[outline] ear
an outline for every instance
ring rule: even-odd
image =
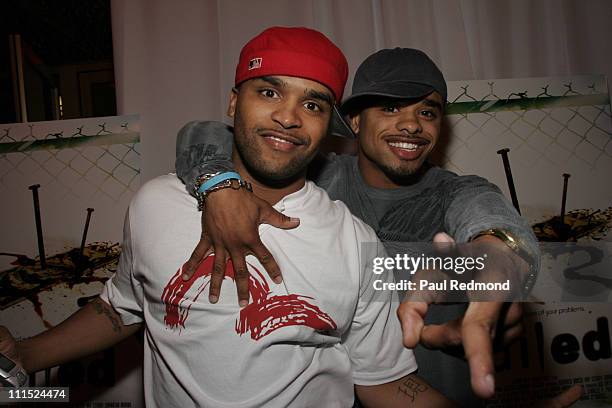
[[[237,88],[233,87],[230,93],[229,98],[229,102],[227,111],[227,115],[231,118],[234,118],[236,109],[236,105],[239,92]]]
[[[351,128],[353,132],[357,135],[359,134],[360,122],[360,114],[355,114],[357,115],[351,116],[349,118],[349,123]]]

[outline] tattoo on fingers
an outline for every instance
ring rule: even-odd
[[[260,263],[265,266],[266,265],[270,263],[272,258],[271,258],[270,254],[264,253],[266,254],[262,254],[259,258]]]
[[[249,277],[249,273],[246,267],[247,266],[240,266],[235,269],[235,275],[237,279],[246,279]]]
[[[222,276],[224,275],[224,270],[223,266],[219,263],[215,262],[213,266],[213,275]]]

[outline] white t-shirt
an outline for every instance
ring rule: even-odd
[[[218,304],[209,304],[208,287],[214,257],[207,258],[190,281],[183,282],[179,272],[200,237],[201,223],[194,199],[173,174],[154,179],[141,188],[131,203],[124,228],[123,250],[118,271],[106,284],[101,296],[120,314],[125,324],[145,321],[144,380],[147,406],[172,407],[270,407],[299,406],[351,407],[354,399],[353,384],[374,385],[393,381],[417,370],[412,352],[403,347],[400,327],[396,314],[397,302],[390,293],[367,290],[378,277],[363,267],[361,242],[378,242],[374,230],[352,215],[343,203],[331,201],[326,192],[310,181],[300,190],[284,198],[273,207],[287,215],[301,218],[299,227],[287,231],[262,224],[259,230],[262,241],[274,256],[283,273],[283,283],[273,283],[257,259],[249,255],[247,259],[250,276],[250,304],[241,310],[238,305],[232,266],[228,268]]]

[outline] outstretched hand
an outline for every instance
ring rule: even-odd
[[[243,189],[236,190],[230,189],[223,189],[207,196],[206,206],[202,213],[202,233],[201,238],[186,264],[182,278],[187,281],[191,278],[204,258],[215,252],[215,260],[209,290],[209,299],[211,303],[217,303],[222,283],[224,278],[227,258],[231,258],[233,264],[240,306],[246,306],[249,300],[248,283],[249,274],[245,259],[247,255],[254,255],[266,270],[271,279],[276,283],[282,282],[281,271],[273,256],[260,240],[258,229],[259,224],[269,224],[277,228],[290,229],[299,226],[299,219],[288,217],[274,209],[271,205],[254,194]]]
[[[476,395],[482,398],[489,398],[493,396],[495,389],[493,353],[493,343],[497,330],[498,323],[501,319],[504,330],[499,331],[505,342],[509,342],[520,334],[522,328],[521,323],[522,310],[519,303],[508,304],[503,302],[470,302],[464,316],[439,325],[425,325],[424,320],[430,304],[444,301],[442,297],[437,297],[437,293],[429,292],[429,298],[423,299],[423,293],[419,294],[419,301],[411,301],[412,297],[408,295],[397,311],[402,326],[404,345],[412,349],[419,343],[429,348],[440,349],[462,345],[470,368],[472,387]],[[454,243],[453,238],[441,232],[434,237],[434,243]]]

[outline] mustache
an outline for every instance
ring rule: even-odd
[[[271,128],[256,128],[255,133],[261,136],[273,136],[285,139],[295,144],[302,145],[310,145],[310,137],[309,137],[301,132],[293,131],[287,131],[287,129]]]

